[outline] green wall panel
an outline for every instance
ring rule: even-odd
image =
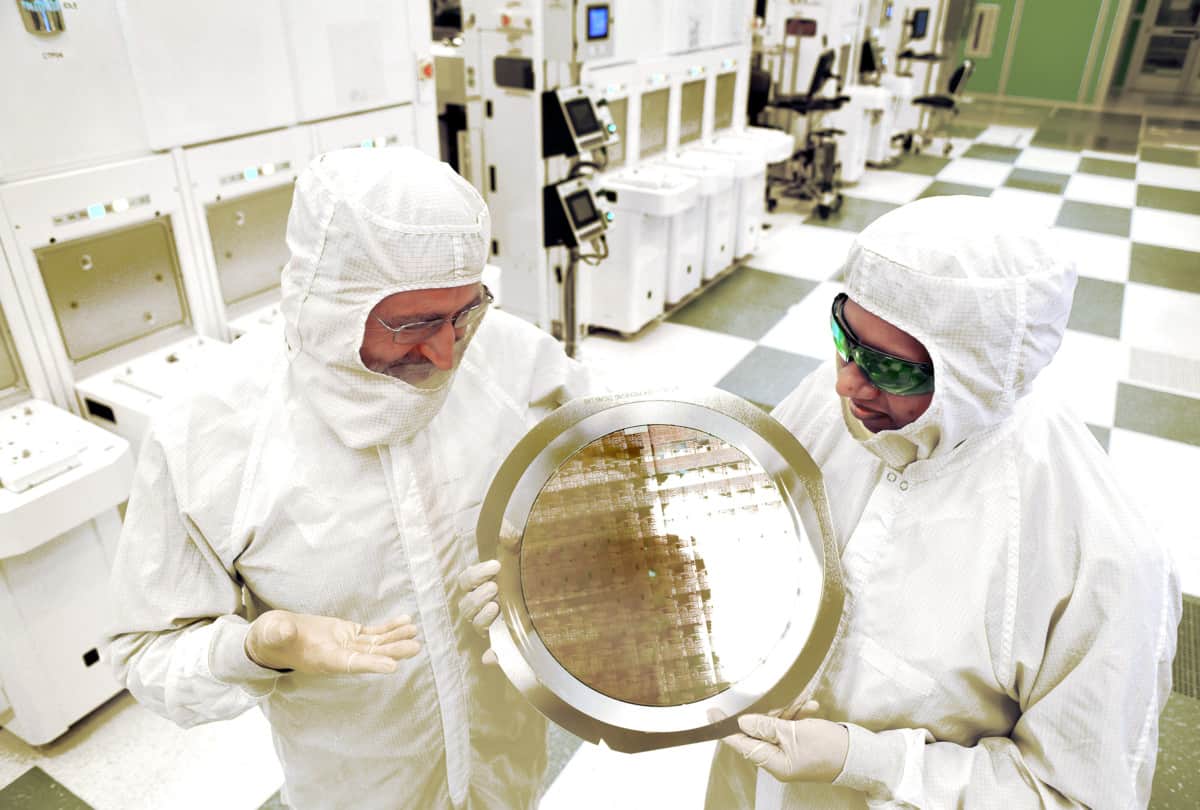
[[[967,92],[992,93],[999,93],[1004,59],[1017,0],[979,0],[979,2],[992,2],[1000,7],[993,47],[991,56],[985,59],[975,58],[975,70],[967,86]],[[965,57],[965,42],[959,54],[959,62]]]
[[[1108,8],[1098,44],[1094,63],[1087,79],[1087,87],[1083,101],[1090,103],[1094,102],[1100,78],[1109,49],[1120,45],[1112,39],[1119,34],[1116,25],[1116,17],[1118,9],[1121,4],[1119,0],[1108,0]]]
[[[1026,0],[1024,4],[1005,95],[1072,102],[1077,100],[1088,55],[1103,0]]]

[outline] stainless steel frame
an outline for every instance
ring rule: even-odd
[[[822,479],[816,464],[795,437],[767,414],[739,397],[717,390],[587,397],[568,404],[541,422],[518,443],[498,471],[482,507],[477,528],[481,559],[496,558],[502,562],[499,584],[500,620],[491,625],[490,642],[507,677],[542,713],[581,738],[629,753],[714,739],[736,732],[736,715],[782,708],[808,695],[837,636],[843,615],[844,593],[840,563]],[[808,542],[820,568],[820,588],[798,590],[797,599],[813,600],[804,613],[814,617],[810,625],[794,620],[756,669],[721,692],[703,700],[672,706],[650,706],[623,702],[588,687],[560,665],[538,636],[526,606],[521,579],[520,551],[525,528],[538,495],[563,462],[596,439],[622,429],[649,424],[673,425],[699,430],[719,438],[743,452],[767,473],[794,519],[797,537]],[[709,709],[719,709],[728,719],[712,725],[708,718]]]

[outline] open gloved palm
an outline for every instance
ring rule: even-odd
[[[274,610],[263,614],[252,623],[246,637],[245,651],[250,660],[266,668],[312,674],[386,674],[396,671],[398,661],[415,656],[420,651],[420,643],[416,640],[417,630],[410,617],[402,616],[380,625],[365,627],[360,624],[337,618]]]

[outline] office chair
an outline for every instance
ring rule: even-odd
[[[961,96],[966,84],[974,70],[974,61],[967,59],[953,71],[947,87],[947,93],[921,96],[914,98],[912,103],[930,111],[929,126],[919,134],[917,141],[914,145],[911,139],[906,141],[906,151],[910,145],[919,153],[923,144],[931,141],[941,133],[946,137],[942,152],[944,156],[948,156],[952,148],[949,136],[949,124],[951,119],[958,115]]]
[[[824,220],[842,205],[840,169],[841,165],[837,158],[837,136],[846,134],[841,129],[818,127],[821,114],[839,109],[851,99],[846,95],[823,96],[822,92],[827,82],[834,79],[841,80],[832,70],[836,53],[831,49],[823,52],[819,58],[807,93],[777,96],[765,105],[768,109],[772,108],[804,116],[806,124],[804,147],[797,151],[785,166],[783,175],[768,178],[767,199],[768,210],[774,210],[778,202],[771,192],[772,186],[783,186],[783,195],[815,200],[817,214]]]

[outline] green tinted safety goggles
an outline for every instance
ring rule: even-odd
[[[831,325],[837,353],[844,363],[852,362],[860,368],[873,386],[888,393],[907,396],[927,393],[934,390],[934,370],[931,364],[906,360],[863,345],[844,321],[842,309],[848,296],[843,292],[834,299],[831,318]]]

